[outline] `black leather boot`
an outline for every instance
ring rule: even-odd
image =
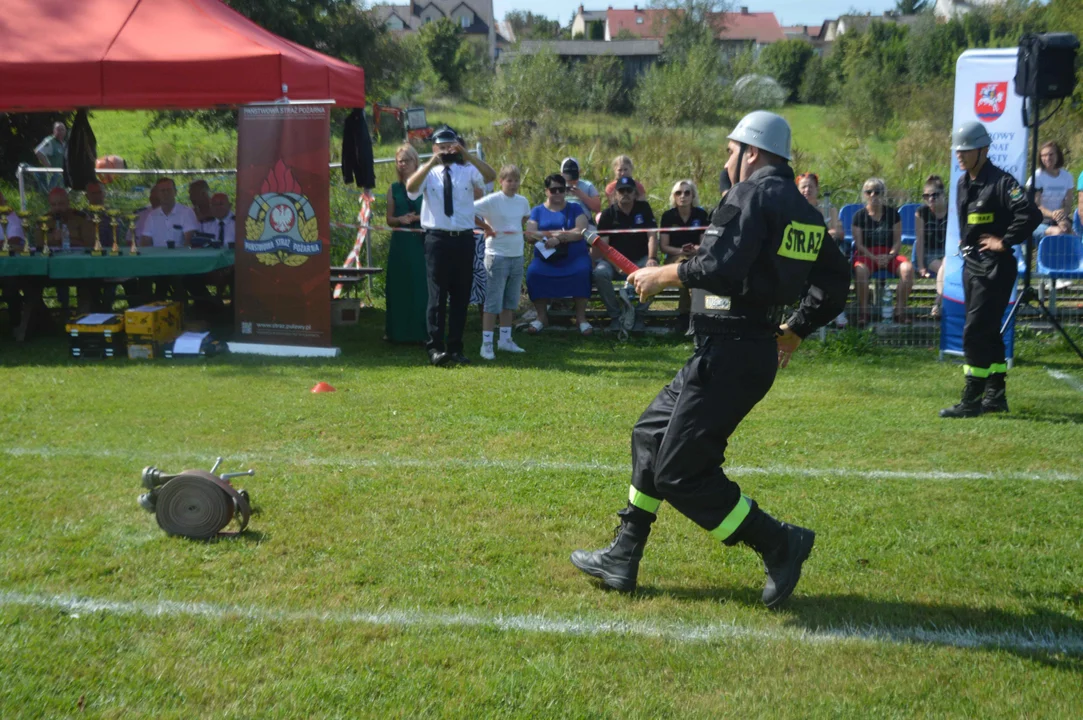
[[[734,535],[735,539],[747,545],[761,555],[767,579],[761,599],[768,608],[775,609],[792,594],[800,578],[803,562],[808,558],[814,544],[815,532],[808,529],[779,522],[755,506],[745,521]]]
[[[981,401],[981,413],[987,413],[1008,412],[1009,408],[1006,398],[1006,374],[1002,373],[993,373],[986,380],[984,391],[984,395]]]
[[[949,408],[943,409],[939,412],[941,418],[967,418],[979,416],[982,412],[982,397],[985,390],[986,379],[972,376],[967,376],[961,400],[959,403]]]
[[[622,592],[634,592],[636,585],[639,564],[650,530],[651,523],[656,519],[656,515],[631,505],[617,513],[621,520],[621,525],[616,528],[614,542],[608,547],[597,551],[576,550],[571,555],[571,562],[582,571],[589,575],[601,579],[606,586]]]

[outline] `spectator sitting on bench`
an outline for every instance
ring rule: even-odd
[[[799,192],[805,197],[808,202],[820,211],[828,228],[828,232],[843,251],[844,256],[849,255],[849,249],[845,247],[844,242],[845,235],[842,230],[838,212],[826,197],[821,201],[819,194],[819,179],[817,173],[807,172],[795,177]],[[835,319],[837,326],[842,328],[849,323],[844,309]]]
[[[631,176],[622,176],[617,182],[616,188],[617,202],[601,213],[598,224],[598,231],[603,240],[641,268],[658,265],[657,225],[650,204],[636,198],[638,184]],[[610,331],[620,330],[621,307],[613,287],[613,281],[624,277],[617,268],[599,256],[595,256],[592,277],[593,282],[611,318]],[[637,305],[634,330],[641,331],[645,329],[643,318],[650,302]],[[606,230],[630,230],[642,228],[643,232],[607,235]]]
[[[901,217],[895,208],[885,203],[886,186],[881,178],[868,178],[864,184],[863,189],[866,205],[855,213],[852,223],[852,233],[855,251],[853,266],[856,292],[859,308],[857,323],[859,327],[864,326],[870,319],[868,312],[868,285],[873,273],[882,269],[900,278],[896,300],[895,316],[898,321],[905,324],[911,322],[905,311],[908,296],[913,280],[913,266],[907,258],[901,254]]]
[[[196,216],[197,220],[201,224],[214,218],[210,206],[210,195],[209,186],[205,179],[197,179],[189,184],[188,191],[191,207]]]
[[[609,183],[605,188],[605,193],[610,206],[615,205],[618,199],[616,191],[618,182],[622,177],[632,177],[634,170],[634,166],[630,157],[626,155],[619,155],[612,160],[612,167],[614,174],[614,180]],[[646,200],[646,192],[644,188],[640,183],[636,182],[635,185],[636,193],[635,200]]]
[[[708,214],[699,204],[698,188],[692,179],[679,180],[673,187],[670,196],[672,207],[664,212],[661,219],[661,227],[706,228],[711,223]],[[666,264],[680,262],[695,254],[702,239],[702,231],[692,229],[659,233],[661,251],[666,254]],[[678,313],[678,330],[687,329],[689,325],[691,301],[690,292],[687,288],[681,287],[679,292]]]
[[[936,277],[936,299],[930,315],[938,318],[941,307],[944,281],[943,272],[943,260],[945,255],[948,214],[948,206],[947,197],[942,179],[936,175],[930,175],[924,185],[922,196],[924,204],[916,211],[915,226],[916,239],[913,252],[914,262],[918,276],[923,278]]]
[[[136,218],[135,236],[138,242],[144,235],[144,230],[146,226],[146,222],[151,213],[159,207],[161,203],[155,187],[152,187],[149,193],[148,205],[141,208],[136,211],[137,219]]]
[[[819,179],[816,173],[808,172],[797,176],[798,190],[812,205],[821,211],[829,232],[836,242],[841,244],[844,234],[841,229],[839,219],[838,210],[833,206],[828,198],[820,198],[820,192]]]
[[[231,202],[228,195],[224,193],[216,193],[209,200],[209,206],[210,218],[200,223],[200,231],[214,237],[216,242],[220,242],[222,247],[226,247],[235,241],[235,216],[232,211]]]
[[[1072,174],[1064,169],[1064,154],[1056,141],[1049,141],[1042,145],[1040,151],[1040,166],[1035,173],[1035,201],[1042,213],[1043,221],[1032,234],[1036,246],[1045,235],[1070,234],[1071,230],[1070,195],[1074,182]]]
[[[580,167],[576,158],[568,157],[562,161],[561,172],[568,186],[567,202],[581,204],[588,212],[588,220],[594,217],[601,209],[601,201],[598,191],[591,182],[580,177]]]
[[[537,316],[527,327],[528,334],[537,334],[548,326],[548,305],[551,298],[573,297],[577,325],[581,334],[588,337],[594,330],[586,318],[586,308],[591,286],[591,260],[586,241],[581,237],[588,224],[587,214],[582,205],[566,202],[567,184],[563,175],[553,174],[545,177],[546,202],[531,209],[526,228],[526,236],[554,252],[547,257],[543,256],[537,245],[526,273],[528,295],[535,305]],[[538,231],[552,231],[551,235],[545,237],[538,235]]]
[[[193,209],[176,202],[176,186],[171,178],[163,177],[157,181],[152,192],[152,206],[155,199],[160,203],[158,207],[148,213],[142,231],[141,244],[145,246],[166,247],[169,242],[173,242],[175,247],[188,246],[192,235],[198,228],[198,222]]]
[[[61,186],[50,191],[48,196],[49,208],[47,227],[48,246],[53,250],[93,248],[94,244],[94,227],[92,214],[85,215],[72,209],[68,192]],[[61,281],[56,284],[56,298],[63,308],[69,308],[69,288],[74,285],[76,289],[78,309],[83,314],[101,305],[101,292],[103,285],[102,280],[80,280],[76,281]],[[99,227],[103,226],[108,227],[110,223],[109,217],[103,211],[99,216]],[[103,244],[103,249],[107,251],[111,245],[111,241],[109,245]],[[68,248],[64,248],[66,235]]]

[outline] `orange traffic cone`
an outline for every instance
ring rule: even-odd
[[[336,390],[334,387],[327,383],[321,381],[312,387],[311,392],[314,393],[320,393],[335,392]]]

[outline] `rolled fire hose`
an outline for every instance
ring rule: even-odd
[[[146,509],[154,512],[159,526],[170,535],[177,535],[194,539],[208,539],[239,534],[247,527],[251,512],[247,493],[234,488],[227,479],[203,470],[190,469],[173,476],[161,474],[156,468],[146,468],[144,472],[144,484],[154,489],[140,499],[140,504]],[[236,533],[221,532],[236,516],[240,527]],[[252,474],[248,473],[237,473],[232,476]]]

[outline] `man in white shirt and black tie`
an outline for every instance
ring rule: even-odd
[[[488,164],[464,151],[461,139],[453,129],[444,125],[433,134],[434,155],[406,180],[407,192],[423,192],[421,224],[425,231],[425,250],[428,291],[427,326],[429,337],[426,346],[431,364],[438,366],[470,362],[463,354],[463,333],[472,284],[475,249],[474,229],[475,225],[474,200],[482,196],[486,184],[494,180],[497,174]],[[443,339],[447,316],[447,342]]]
[[[229,243],[233,243],[235,238],[235,215],[233,214],[229,197],[224,193],[216,193],[210,199],[210,208],[211,218],[201,222],[200,231],[215,238],[215,242],[221,244],[222,247],[228,247]]]

